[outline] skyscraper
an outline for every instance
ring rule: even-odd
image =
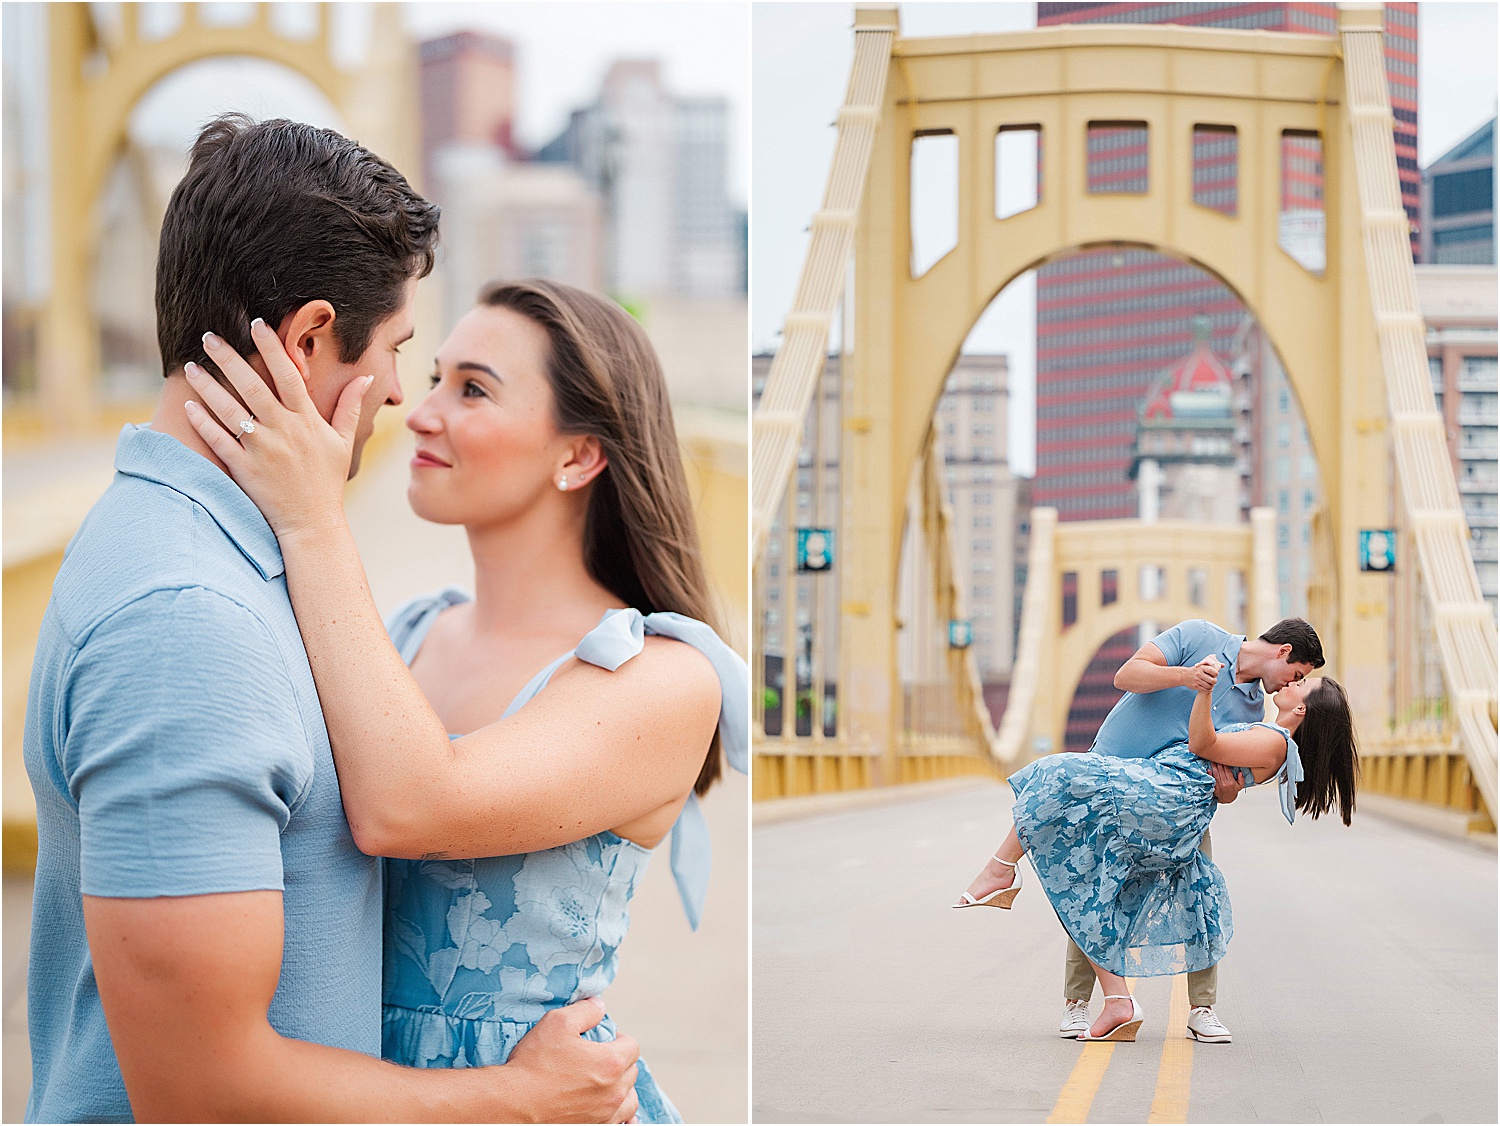
[[[450,327],[470,308],[481,285],[491,278],[541,276],[590,289],[603,288],[605,253],[604,206],[600,195],[569,166],[529,161],[512,136],[515,117],[515,47],[509,40],[482,32],[462,31],[420,44],[424,191],[443,205],[446,239],[439,266],[444,324]]]
[[[495,147],[514,157],[513,129],[515,106],[514,47],[510,40],[485,33],[465,30],[420,44],[420,66],[424,187],[431,192],[436,185],[435,153],[452,145]]]
[[[568,161],[605,200],[610,241],[606,282],[613,292],[629,300],[666,295],[689,297],[729,297],[744,293],[743,253],[739,244],[740,222],[728,194],[729,105],[723,97],[675,95],[665,87],[657,59],[615,61],[604,78],[597,102],[573,113],[567,129],[537,153],[538,161]]]
[[[1492,265],[1496,263],[1494,172],[1494,143],[1495,117],[1491,119],[1421,171],[1422,249],[1421,261],[1434,264]]]
[[[1149,250],[1117,248],[1084,252],[1040,268],[1037,279],[1037,444],[1033,504],[1056,507],[1062,520],[1127,518],[1137,516],[1137,489],[1129,474],[1138,410],[1158,372],[1193,348],[1195,316],[1208,317],[1212,350],[1222,361],[1231,362],[1245,310],[1232,291],[1196,266]],[[1337,34],[1337,5],[1326,3],[1041,3],[1037,5],[1039,27],[1071,23],[1161,23],[1330,35]],[[1413,255],[1419,247],[1420,174],[1417,163],[1417,4],[1385,4],[1387,74],[1395,120],[1394,136],[1403,203],[1412,222]],[[1315,136],[1283,138],[1282,247],[1310,269],[1322,269],[1322,183],[1320,142]],[[1126,190],[1145,183],[1147,142],[1146,129],[1114,124],[1090,129],[1087,156],[1091,190]],[[1112,685],[1113,672],[1135,649],[1136,633],[1130,629],[1105,642],[1080,684],[1068,726],[1068,747],[1081,750],[1120,693]],[[1220,175],[1232,137],[1206,129],[1195,134],[1194,199],[1198,204],[1232,213],[1238,205],[1232,185]],[[1252,457],[1264,457],[1265,429],[1255,418]]]
[[[1497,527],[1500,444],[1495,430],[1500,419],[1500,399],[1497,395],[1497,349],[1496,269],[1492,265],[1424,264],[1416,270],[1418,298],[1426,326],[1429,368],[1438,411],[1443,417],[1456,479],[1470,533],[1470,548],[1482,592],[1493,612],[1497,604]]]

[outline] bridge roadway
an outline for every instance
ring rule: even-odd
[[[1496,854],[1490,847],[1416,828],[1376,813],[1357,814],[1352,828],[1325,819],[1285,825],[1271,792],[1247,792],[1215,818],[1213,846],[1233,898],[1235,936],[1220,969],[1218,1013],[1235,1034],[1232,1045],[1195,1044],[1183,1037],[1185,978],[1150,978],[1133,983],[1147,1015],[1137,1043],[1084,1045],[1058,1037],[1065,939],[1026,861],[1026,886],[1012,911],[948,909],[1009,827],[1010,791],[986,782],[882,805],[758,825],[753,840],[753,1117],[759,1122],[1495,1122],[1497,1109]]]

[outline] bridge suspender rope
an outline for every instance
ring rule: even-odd
[[[1432,608],[1444,673],[1462,746],[1474,779],[1490,811],[1497,810],[1496,649],[1495,623],[1483,599],[1474,565],[1465,543],[1468,531],[1452,470],[1441,419],[1436,410],[1427,370],[1423,320],[1418,308],[1407,221],[1399,195],[1385,63],[1381,4],[1370,4],[1345,14],[1341,29],[1350,122],[1370,292],[1385,375],[1397,476],[1420,558],[1424,587]]]
[[[1030,756],[1025,741],[1031,726],[1041,673],[1045,635],[1052,623],[1056,594],[1053,581],[1057,509],[1049,507],[1039,507],[1032,510],[1027,576],[1017,646],[1008,701],[991,754],[1004,767],[1018,767]]]
[[[757,557],[764,547],[779,504],[795,467],[806,415],[826,356],[831,321],[844,287],[845,273],[853,245],[855,226],[883,104],[886,78],[897,24],[896,9],[859,8],[856,13],[854,58],[845,100],[837,118],[837,139],[822,207],[812,218],[810,243],[792,307],[785,321],[782,339],[753,418],[752,513],[753,551]]]

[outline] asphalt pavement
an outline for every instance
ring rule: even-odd
[[[755,1122],[1496,1122],[1497,1113],[1497,877],[1495,848],[1419,829],[1375,813],[1358,814],[1352,827],[1326,819],[1285,824],[1270,786],[1220,810],[1213,827],[1215,854],[1232,896],[1235,934],[1221,969],[1217,1012],[1235,1036],[1230,1045],[1197,1044],[1184,1039],[1185,979],[1151,978],[1132,983],[1147,1016],[1137,1043],[1086,1045],[1059,1038],[1065,938],[1026,861],[1026,886],[1011,911],[949,908],[1009,829],[1010,791],[994,783],[972,788],[758,826],[754,831],[753,1114]]]

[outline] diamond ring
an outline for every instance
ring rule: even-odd
[[[254,421],[250,419],[245,419],[239,422],[238,426],[241,432],[246,435],[254,433],[256,429]]]

